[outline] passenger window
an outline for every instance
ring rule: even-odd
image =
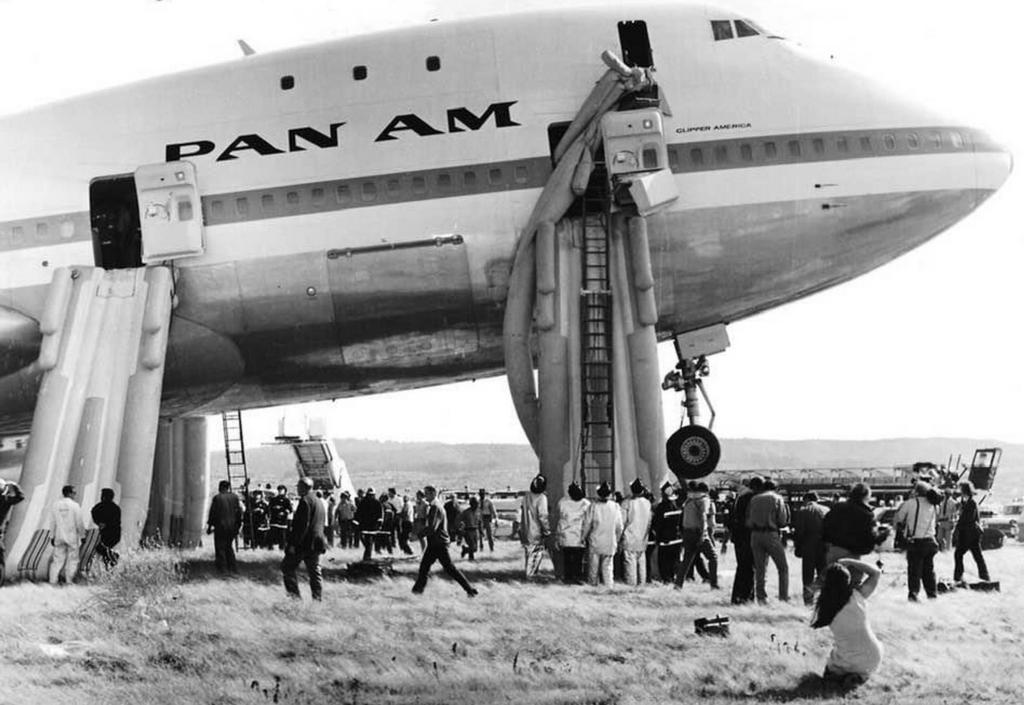
[[[236,199],[236,210],[237,214],[242,215],[247,215],[249,211],[249,205],[246,197],[241,197]]]
[[[963,139],[959,132],[954,131],[950,131],[949,135],[950,139],[951,146],[955,149],[961,149],[964,144]]]
[[[788,151],[791,156],[797,157],[801,156],[802,151],[801,146],[799,140],[790,140],[788,143]]]
[[[755,28],[743,20],[736,20],[735,23],[736,33],[737,37],[746,37],[759,35],[759,33]]]
[[[463,182],[464,186],[470,188],[475,188],[477,180],[476,173],[471,171],[468,171],[463,174]]]
[[[515,168],[514,177],[516,182],[522,184],[528,182],[528,170],[526,166],[518,166]]]
[[[285,75],[280,78],[280,86],[282,90],[291,90],[295,84],[295,80],[293,76],[289,75]]]
[[[668,148],[668,159],[670,168],[674,168],[678,167],[679,161],[678,151],[674,148]]]
[[[324,200],[324,189],[318,187],[312,189],[311,194],[311,199],[314,204],[321,204]]]
[[[920,145],[919,136],[915,133],[912,132],[907,135],[907,142],[910,149],[915,150],[919,148]]]
[[[424,177],[420,176],[417,176],[412,178],[412,189],[413,193],[418,194],[422,194],[426,193],[426,182]]]
[[[23,242],[24,238],[24,232],[22,226],[14,226],[11,231],[12,239],[13,244],[19,244]]]
[[[846,137],[838,137],[836,143],[837,151],[841,153],[848,153],[849,147]]]
[[[211,203],[211,212],[214,217],[221,217],[224,211],[223,204],[222,200],[213,200]]]
[[[48,224],[45,222],[40,222],[36,224],[35,233],[37,240],[43,240],[47,238],[48,234]]]
[[[704,163],[703,154],[702,150],[699,148],[691,149],[690,154],[691,162],[695,165],[701,165]]]
[[[452,186],[452,182],[451,175],[447,173],[443,173],[438,175],[437,180],[438,187],[442,190],[450,190]]]
[[[819,138],[812,139],[812,144],[813,150],[816,155],[825,155],[825,144],[823,139]]]
[[[715,41],[733,39],[733,31],[731,22],[727,20],[712,20],[711,24]]]
[[[940,133],[936,131],[930,132],[928,137],[929,143],[932,148],[938,149],[942,149],[942,138]]]
[[[860,147],[862,152],[873,152],[873,147],[870,136],[862,136],[859,141],[860,143]]]
[[[896,146],[896,140],[894,135],[890,134],[886,134],[883,138],[883,142],[886,149],[890,151],[895,150]]]
[[[348,185],[339,185],[336,189],[336,197],[339,204],[349,204],[352,200],[351,192]]]
[[[503,179],[502,170],[499,168],[494,168],[489,171],[489,180],[490,184],[495,185],[501,184]]]
[[[295,206],[300,203],[300,198],[298,192],[294,191],[291,191],[286,193],[286,200],[288,205]]]
[[[658,149],[652,145],[645,145],[642,150],[641,155],[642,168],[647,169],[659,169]]]
[[[361,196],[363,201],[368,202],[376,200],[377,194],[377,185],[373,182],[365,182],[362,187]]]
[[[274,202],[274,198],[272,194],[264,194],[261,198],[261,206],[264,211],[272,211],[275,205]]]
[[[751,145],[747,144],[742,144],[740,147],[740,155],[742,160],[747,162],[751,162],[753,158],[752,153],[752,149]]]
[[[766,160],[774,160],[777,156],[777,148],[775,142],[765,142],[764,147]]]
[[[714,158],[716,163],[728,163],[728,150],[726,145],[719,145],[714,148]]]
[[[387,188],[388,194],[393,196],[398,194],[401,189],[401,184],[399,179],[389,179],[387,182]]]

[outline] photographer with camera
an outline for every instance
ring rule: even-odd
[[[847,500],[837,504],[829,510],[823,521],[823,534],[826,547],[825,564],[831,565],[841,558],[859,558],[874,551],[879,539],[874,513],[871,504],[871,489],[866,483],[856,483],[851,489]]]

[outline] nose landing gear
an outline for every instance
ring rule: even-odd
[[[684,395],[681,405],[685,419],[680,428],[669,437],[666,443],[666,458],[669,467],[683,482],[704,477],[715,470],[721,455],[721,445],[711,429],[716,415],[702,380],[710,371],[707,355],[724,350],[729,345],[724,325],[675,337],[675,345],[679,361],[674,369],[666,375],[662,384],[663,389],[681,391]],[[708,407],[711,415],[707,427],[699,425],[700,411],[700,400],[698,390]]]

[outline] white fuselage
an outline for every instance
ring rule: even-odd
[[[54,267],[93,264],[89,181],[178,156],[195,164],[203,203],[206,245],[204,254],[175,262],[179,284],[164,402],[172,413],[218,410],[411,387],[501,372],[501,315],[514,245],[550,170],[549,125],[569,121],[603,70],[600,51],[619,48],[618,20],[647,22],[665,116],[665,136],[680,199],[653,220],[651,235],[661,336],[741,318],[857,276],[920,244],[962,218],[1004,182],[1011,157],[982,133],[911,105],[857,75],[807,56],[788,42],[761,35],[715,41],[710,22],[739,18],[713,9],[672,5],[640,10],[577,10],[434,24],[261,56],[78,98],[0,121],[0,405],[0,428],[22,426],[33,400],[28,370],[39,338],[35,326]],[[414,244],[459,235],[454,245],[418,247]]]

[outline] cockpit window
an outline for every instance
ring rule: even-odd
[[[746,37],[759,35],[760,33],[752,24],[744,20],[736,20],[735,23],[736,37]]]
[[[715,41],[725,40],[734,38],[733,37],[732,23],[728,20],[712,20],[711,23]]]

